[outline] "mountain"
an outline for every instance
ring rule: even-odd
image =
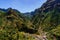
[[[42,12],[40,11],[45,12],[52,11],[54,9],[58,6],[59,10],[60,8],[59,9],[60,5],[60,0],[47,0],[41,7],[35,10],[35,12]]]
[[[1,9],[0,7],[0,40],[60,40],[60,0],[47,0],[42,6],[34,11],[29,13],[28,11],[28,13],[24,13],[24,14],[15,9],[10,8],[6,9]]]
[[[60,6],[60,1],[58,0],[47,0],[41,7],[32,12],[28,13],[23,13],[27,15],[29,14],[31,16],[35,15],[35,13],[40,12],[38,13],[42,12],[46,12],[51,11],[57,7],[57,6]],[[57,8],[60,9],[59,7]]]
[[[37,30],[33,29],[32,26],[33,26],[31,22],[27,19],[25,17],[25,15],[24,15],[17,10],[15,9],[9,8],[7,9],[0,9],[0,40],[25,40],[23,39],[27,40],[31,40],[30,39],[32,40],[33,38],[33,37],[26,34],[27,33],[31,33],[32,34],[37,32]],[[25,36],[26,35],[28,36]],[[28,38],[29,39],[27,39],[27,38]]]
[[[56,40],[59,40],[60,38],[60,30],[59,32],[60,28],[60,25],[59,27],[60,23],[60,0],[47,0],[42,6],[34,11],[35,14],[33,16],[31,20],[31,21],[33,24],[34,26],[35,24],[35,28],[40,30],[42,29],[44,31],[49,33],[50,37],[51,37],[52,34],[53,38],[48,39],[51,40],[49,39],[53,40],[55,36]],[[39,29],[39,28],[40,28],[41,29]],[[51,35],[50,36],[50,34],[51,34]],[[49,37],[48,36],[48,38],[49,38]]]

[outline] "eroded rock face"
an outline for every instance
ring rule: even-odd
[[[51,1],[56,1],[54,0],[47,0],[48,2]]]
[[[46,12],[51,11],[57,7],[59,10],[60,8],[60,0],[48,0],[40,7],[42,8],[36,9],[38,12],[43,12],[41,11]]]

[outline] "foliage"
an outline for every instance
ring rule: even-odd
[[[33,24],[28,20],[26,20],[24,16],[19,12],[16,11],[18,10],[14,10],[10,8],[10,10],[9,8],[7,12],[1,11],[0,12],[0,40],[34,40],[34,38],[33,37],[26,34],[25,31],[26,33],[28,29],[29,30],[28,33],[31,29],[31,32],[33,30],[34,31],[31,26]],[[27,29],[24,29],[25,28]],[[23,30],[22,31],[22,29],[23,29]]]

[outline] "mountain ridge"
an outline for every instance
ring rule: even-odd
[[[31,20],[34,26],[35,25],[35,28],[37,28],[37,27],[40,28],[41,27],[41,29],[38,29],[38,30],[41,30],[42,29],[43,31],[45,31],[45,32],[50,32],[51,34],[53,34],[52,36],[56,38],[56,40],[59,40],[60,39],[60,36],[59,35],[60,35],[60,31],[59,31],[60,30],[60,26],[57,25],[60,25],[60,0],[47,0],[40,8],[36,9],[36,11],[34,11],[36,13],[33,15],[33,18]],[[52,37],[50,36],[50,37]],[[58,28],[59,28],[59,29]],[[58,37],[59,37],[59,38]],[[50,39],[49,39],[50,40]],[[53,39],[52,40],[53,40]]]
[[[17,10],[15,9],[10,8],[6,9],[0,9],[0,40],[48,40],[46,39],[51,40],[60,40],[60,0],[47,0],[42,6],[34,11],[29,13],[23,14]],[[34,35],[35,35],[35,36],[34,37]]]

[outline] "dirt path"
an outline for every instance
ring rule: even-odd
[[[26,33],[25,36],[32,36],[32,37],[36,39],[34,40],[48,40],[45,35],[41,36],[40,35],[32,34]]]

